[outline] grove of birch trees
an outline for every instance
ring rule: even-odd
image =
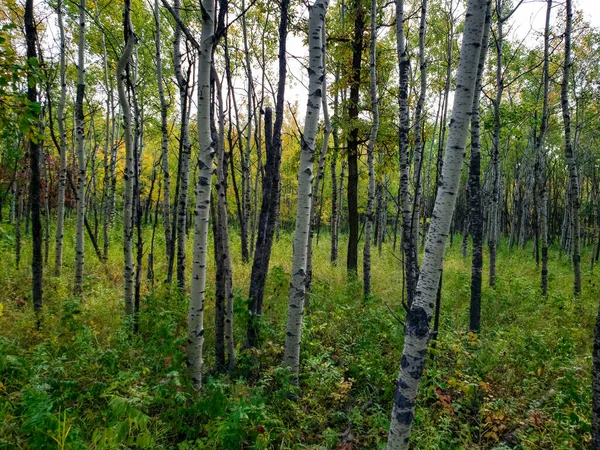
[[[598,267],[600,256],[600,33],[594,14],[571,0],[412,0],[278,1],[248,0],[0,1],[0,268],[0,419],[0,448],[324,448],[341,449],[376,448],[600,448],[600,331]]]

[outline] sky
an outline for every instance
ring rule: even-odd
[[[546,2],[538,0],[525,0],[519,7],[511,19],[513,26],[513,32],[517,38],[525,38],[530,30],[535,30],[540,33],[543,31],[546,11]],[[599,0],[574,0],[574,9],[583,11],[585,19],[594,27],[600,27],[600,4]],[[558,16],[558,12],[563,9],[564,0],[554,0],[553,5],[553,13],[551,19],[551,24],[556,24],[558,20],[563,18]]]
[[[532,46],[541,45],[546,11],[546,0],[524,0],[510,20],[507,32],[511,38],[516,39]],[[293,74],[294,84],[286,86],[286,98],[291,104],[298,102],[298,122],[302,127],[306,108],[307,95],[306,84],[308,80],[305,68],[296,60],[289,58],[288,63],[288,74]],[[600,0],[573,0],[574,10],[582,10],[585,18],[593,27],[600,28]],[[288,49],[293,48],[293,55],[301,59],[306,57],[308,50],[304,47],[301,38],[290,36],[288,40]],[[563,8],[564,0],[553,0],[553,13],[551,19],[551,26],[564,19],[557,16]],[[516,4],[518,0],[512,0]]]

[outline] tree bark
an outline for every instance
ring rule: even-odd
[[[338,201],[338,185],[336,171],[338,155],[339,155],[339,126],[337,125],[339,120],[339,89],[338,85],[339,81],[339,68],[338,68],[335,75],[336,81],[334,99],[334,115],[336,119],[333,125],[332,132],[334,146],[330,169],[331,170],[332,188],[332,195],[331,199],[332,203],[331,214],[331,246],[330,261],[335,265],[337,264],[338,256],[338,245],[339,223],[338,219],[340,206]],[[342,190],[342,186],[340,183],[339,189]]]
[[[195,389],[199,392],[202,386],[204,328],[203,324],[206,277],[206,269],[209,211],[212,184],[211,180],[213,169],[213,144],[210,127],[211,89],[210,76],[215,35],[214,26],[214,3],[210,0],[202,0],[202,20],[198,76],[197,97],[198,112],[197,117],[198,140],[200,149],[198,162],[199,168],[199,174],[196,186],[196,203],[194,213],[195,218],[191,292],[189,305],[187,359],[189,375]]]
[[[371,0],[371,21],[370,64],[370,93],[372,112],[372,122],[369,143],[367,148],[368,184],[368,195],[365,226],[365,233],[363,253],[363,295],[366,302],[371,296],[371,246],[374,217],[375,182],[374,154],[379,125],[379,114],[377,86],[377,56],[376,52],[377,44],[377,0]]]
[[[408,146],[409,138],[409,116],[408,97],[410,64],[404,30],[404,0],[396,0],[396,30],[397,52],[399,67],[399,137],[400,181],[399,194],[402,222],[402,246],[406,278],[406,288],[408,305],[411,305],[414,297],[418,275],[416,246],[414,241],[411,202],[409,186],[409,150]]]
[[[275,226],[279,214],[280,194],[279,186],[280,178],[281,148],[282,148],[281,135],[284,115],[285,81],[287,72],[286,59],[286,42],[288,30],[288,20],[289,0],[282,0],[279,28],[279,50],[278,57],[279,77],[277,91],[275,122],[271,131],[272,112],[270,108],[265,108],[265,135],[266,157],[265,176],[263,180],[262,200],[250,284],[249,299],[249,314],[246,345],[250,348],[257,346],[259,338],[260,320],[262,314],[264,291],[269,264]]]
[[[168,140],[169,142],[168,129],[168,106],[165,98],[162,68],[161,49],[160,19],[159,15],[158,0],[154,0],[154,7],[155,31],[155,48],[158,91],[160,100],[161,114],[161,158],[163,174],[163,223],[165,238],[166,255],[170,255],[172,243],[171,216],[170,195],[170,180],[169,157]]]
[[[85,92],[85,11],[86,5],[85,0],[80,0],[79,7],[79,14],[78,55],[78,68],[77,91],[75,105],[75,118],[77,149],[78,169],[77,184],[77,204],[76,237],[75,280],[75,294],[81,294],[83,287],[84,253],[84,225],[86,205],[86,162],[84,132],[84,117],[83,104]]]
[[[561,87],[561,102],[563,119],[565,131],[565,154],[568,166],[569,180],[569,197],[572,213],[572,226],[571,230],[572,236],[572,240],[571,244],[574,273],[574,295],[578,297],[581,293],[580,245],[580,210],[581,204],[579,178],[576,152],[571,135],[571,118],[569,108],[568,89],[570,70],[572,65],[571,54],[572,12],[572,7],[571,0],[566,0],[565,54]]]
[[[319,228],[320,222],[320,212],[316,212],[319,188],[324,177],[324,171],[325,161],[329,145],[329,139],[332,127],[327,102],[327,81],[325,76],[322,85],[322,105],[324,120],[324,130],[322,146],[319,156],[317,170],[312,191],[311,200],[309,226],[309,236],[307,246],[306,281],[306,294],[311,291],[312,277],[313,243],[314,230]],[[326,72],[326,48],[327,48],[325,32],[325,25],[322,28],[322,44],[323,54],[322,58],[324,70],[322,71]],[[306,300],[308,308],[309,297],[307,295]],[[321,195],[321,206],[323,202],[323,198]],[[318,233],[317,235],[317,245],[318,243]]]
[[[247,125],[245,146],[245,150],[242,154],[242,209],[241,234],[242,258],[243,262],[248,262],[250,257],[248,248],[250,211],[251,207],[250,202],[251,195],[250,188],[250,158],[252,143],[252,128],[253,112],[252,103],[254,90],[250,57],[250,52],[248,42],[246,16],[244,12],[241,19],[246,69],[247,83]],[[241,9],[245,12],[245,1],[242,0]],[[258,204],[254,206],[258,209]]]
[[[348,276],[356,277],[358,268],[358,242],[359,238],[358,203],[358,151],[359,129],[357,121],[359,114],[359,97],[361,77],[363,38],[365,25],[364,10],[360,0],[353,0],[353,6],[355,17],[352,44],[352,60],[350,86],[349,119],[351,128],[349,132],[347,156],[348,166],[348,213],[349,229],[347,259],[347,268]]]
[[[131,111],[125,85],[126,77],[125,73],[138,39],[132,30],[130,19],[130,0],[125,0],[124,9],[124,25],[126,44],[122,54],[118,61],[116,72],[117,78],[117,86],[123,119],[125,151],[124,195],[123,208],[123,240],[124,262],[124,297],[125,311],[128,316],[134,314],[134,298],[133,283],[134,279],[133,244],[133,217],[134,207],[133,203],[134,163],[134,152],[131,122]]]
[[[483,216],[481,194],[481,149],[480,139],[481,135],[480,124],[480,100],[483,74],[487,55],[491,22],[491,0],[487,0],[487,6],[483,33],[481,50],[479,58],[476,84],[474,94],[471,122],[471,147],[469,177],[470,205],[470,231],[472,238],[471,289],[470,296],[470,314],[469,329],[477,333],[480,329],[481,311],[481,299],[483,256]]]
[[[29,198],[31,206],[32,226],[32,293],[33,304],[37,317],[38,327],[41,319],[43,276],[42,237],[43,233],[40,214],[40,166],[39,161],[41,150],[41,132],[39,123],[34,123],[27,140],[29,149],[31,177]],[[24,17],[26,44],[26,53],[28,61],[37,60],[37,29],[33,12],[33,0],[26,0],[25,4]],[[28,103],[27,107],[32,110],[36,119],[39,113],[39,109],[36,78],[31,71],[28,76],[27,99]]]
[[[60,41],[60,63],[59,67],[60,79],[60,98],[57,110],[57,117],[59,132],[59,146],[60,158],[59,179],[57,209],[57,219],[55,237],[55,262],[54,273],[56,277],[60,277],[62,273],[65,202],[65,197],[67,182],[67,167],[65,119],[64,111],[66,104],[66,44],[64,28],[63,12],[63,1],[59,0],[57,6],[57,11]]]
[[[430,336],[429,325],[439,284],[446,243],[455,206],[471,114],[487,4],[487,0],[470,0],[467,7],[460,59],[459,63],[449,136],[441,177],[426,245],[422,268],[414,300],[407,314],[403,354],[396,389],[387,446],[388,450],[408,449],[411,427],[413,421],[418,385],[424,370]]]
[[[179,165],[180,165],[179,178],[179,196],[177,200],[177,227],[176,231],[177,257],[177,267],[176,271],[177,279],[177,285],[182,292],[185,288],[186,250],[187,222],[187,211],[190,171],[191,145],[189,134],[189,109],[188,105],[189,89],[189,80],[184,76],[181,65],[181,24],[179,23],[180,17],[180,0],[175,0],[173,9],[176,15],[176,24],[174,38],[174,50],[173,54],[174,68],[179,89],[181,113],[181,132],[180,141],[181,149]]]
[[[294,248],[291,275],[283,366],[289,368],[290,373],[294,375],[296,382],[299,369],[299,362],[303,312],[305,292],[305,277],[308,240],[309,236],[313,170],[313,166],[317,132],[323,93],[323,82],[325,75],[323,41],[323,28],[325,24],[325,15],[328,4],[328,0],[316,0],[314,4],[309,7],[309,23],[308,27],[309,47],[309,79],[307,109],[304,130],[302,136],[300,162],[298,173],[298,192],[294,241]]]
[[[413,268],[416,275],[418,275],[419,235],[421,200],[421,188],[422,166],[425,142],[423,136],[425,123],[423,111],[427,92],[427,65],[425,55],[425,42],[426,26],[427,0],[421,0],[421,12],[419,30],[419,57],[420,79],[420,92],[415,113],[414,136],[414,170],[413,174],[414,196],[412,204],[411,232],[414,257]]]
[[[541,253],[542,257],[541,280],[541,285],[542,295],[546,296],[548,292],[548,233],[547,210],[546,166],[546,156],[544,150],[544,146],[549,117],[548,108],[549,84],[549,44],[550,22],[552,4],[552,0],[547,0],[547,9],[544,36],[543,90],[543,99],[542,114],[539,134],[536,140],[534,153],[536,160],[535,166],[538,197],[537,205],[538,211],[538,222],[541,238]]]

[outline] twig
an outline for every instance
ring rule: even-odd
[[[405,326],[405,322],[400,319],[391,308],[387,303],[384,303],[388,309],[391,315],[403,326]]]

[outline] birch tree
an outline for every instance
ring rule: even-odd
[[[66,104],[66,44],[64,28],[64,18],[63,1],[59,0],[57,4],[57,10],[60,45],[59,65],[60,93],[60,97],[57,110],[57,117],[59,133],[59,146],[60,156],[59,178],[57,208],[57,219],[55,235],[55,263],[54,272],[55,276],[60,277],[62,273],[63,255],[64,222],[65,208],[65,197],[67,181],[67,155],[65,121],[64,112]]]
[[[572,137],[570,108],[568,94],[569,77],[572,64],[571,53],[571,45],[572,23],[573,17],[571,0],[566,0],[565,47],[565,51],[561,89],[561,102],[564,127],[565,149],[565,156],[567,161],[569,182],[568,183],[569,197],[572,210],[572,244],[572,254],[574,273],[574,293],[576,297],[581,294],[580,242],[580,208],[581,204],[579,178],[576,155]]]
[[[189,304],[187,358],[189,375],[196,390],[200,391],[202,383],[204,329],[203,321],[206,279],[206,268],[210,202],[212,184],[211,180],[213,169],[213,142],[211,136],[210,116],[211,106],[211,71],[214,42],[214,26],[215,6],[211,0],[202,0],[202,19],[198,74],[197,99],[198,111],[197,118],[198,140],[200,149],[198,161],[199,173],[195,191],[196,196],[192,271],[191,291]]]
[[[347,186],[348,210],[348,222],[349,226],[347,258],[347,272],[349,276],[356,277],[358,268],[358,246],[359,234],[358,211],[358,161],[359,129],[358,124],[362,58],[365,23],[365,12],[361,0],[352,0],[352,7],[354,18],[354,27],[351,46],[352,50],[352,62],[350,76],[350,91],[348,111],[348,118],[351,124],[351,128],[348,134],[347,147],[348,182]]]
[[[169,152],[168,145],[169,138],[168,133],[168,109],[164,91],[161,53],[161,44],[160,21],[158,4],[158,0],[154,0],[155,35],[156,72],[161,111],[161,156],[163,175],[163,224],[165,237],[166,255],[171,255],[172,237],[171,225],[170,186]]]
[[[549,116],[548,100],[549,92],[549,44],[550,20],[552,4],[552,0],[547,0],[547,7],[544,37],[544,58],[542,75],[543,81],[543,90],[542,95],[543,99],[542,114],[539,133],[535,142],[534,154],[536,159],[535,163],[536,181],[538,197],[537,205],[538,213],[538,223],[541,239],[542,268],[541,266],[541,285],[542,295],[546,296],[548,292],[548,241],[547,198],[546,175],[546,156],[543,149],[547,132]]]
[[[325,25],[325,16],[328,5],[328,0],[316,0],[314,4],[309,6],[309,22],[308,26],[309,50],[309,81],[307,106],[304,129],[301,139],[301,148],[300,163],[298,171],[298,191],[294,240],[294,247],[289,295],[285,345],[283,366],[288,368],[297,380],[299,369],[299,361],[305,291],[305,282],[307,249],[309,234],[314,156],[323,91],[323,82],[325,75],[323,56],[323,48],[322,30]]]
[[[42,250],[42,228],[40,214],[40,167],[39,160],[42,146],[41,141],[41,131],[38,123],[34,123],[30,131],[27,141],[29,152],[31,176],[29,194],[30,198],[32,222],[32,294],[34,310],[38,316],[38,327],[42,306],[43,269]],[[32,61],[37,61],[37,27],[34,19],[33,8],[33,0],[25,0],[24,21],[26,45],[26,55],[29,66],[27,85],[27,108],[30,109],[36,119],[39,114],[38,92],[36,78],[32,66]]]
[[[473,103],[477,72],[487,5],[487,0],[470,0],[467,7],[463,38],[448,140],[442,170],[426,245],[422,268],[413,302],[407,314],[402,358],[396,387],[387,447],[388,450],[408,449],[418,387],[425,365],[430,337],[429,326],[440,279],[446,245],[456,201]]]
[[[181,52],[181,36],[182,32],[180,20],[180,0],[175,0],[173,9],[175,13],[174,17],[176,21],[173,54],[174,69],[176,76],[180,97],[181,119],[179,173],[178,172],[179,184],[179,196],[177,200],[177,225],[176,234],[177,256],[177,280],[178,286],[182,291],[185,287],[187,212],[190,170],[191,144],[189,134],[189,110],[188,106],[189,88],[189,80],[185,77],[182,69]]]
[[[83,285],[84,255],[84,228],[86,197],[86,161],[84,131],[84,117],[83,104],[85,92],[85,11],[86,4],[85,0],[80,0],[79,7],[79,20],[78,24],[79,28],[78,39],[78,68],[77,89],[75,105],[75,113],[78,168],[77,185],[77,208],[76,231],[75,286],[75,293],[81,293]]]
[[[483,255],[483,216],[481,196],[481,144],[480,103],[483,74],[487,57],[491,19],[491,0],[488,0],[488,4],[485,19],[481,50],[479,58],[477,77],[474,95],[471,122],[471,146],[469,174],[470,214],[470,231],[472,238],[471,290],[470,297],[470,319],[469,326],[471,331],[477,332],[480,328]]]
[[[265,118],[264,122],[265,134],[266,158],[265,175],[263,182],[262,201],[250,283],[248,308],[249,312],[246,347],[257,347],[259,336],[259,322],[262,314],[264,291],[269,264],[275,228],[279,215],[280,195],[280,172],[282,143],[281,138],[284,115],[285,83],[287,71],[286,58],[286,42],[288,31],[288,18],[289,0],[282,0],[280,7],[280,20],[278,34],[279,39],[278,62],[279,76],[277,90],[275,120],[273,125],[271,108],[265,108]]]
[[[374,203],[375,197],[375,182],[374,153],[379,124],[379,113],[377,87],[377,70],[376,66],[377,58],[376,54],[377,42],[377,0],[372,0],[371,5],[371,20],[370,65],[370,94],[372,109],[372,122],[369,143],[367,148],[368,184],[368,197],[366,214],[364,246],[363,253],[363,289],[364,299],[367,300],[371,293],[371,246],[373,226]]]
[[[329,112],[327,101],[327,80],[324,76],[322,91],[322,105],[324,121],[324,127],[323,140],[318,160],[317,174],[315,175],[312,191],[315,194],[311,196],[310,219],[310,227],[307,248],[306,283],[306,293],[310,292],[312,283],[313,239],[315,229],[318,223],[317,204],[319,188],[324,177],[324,171],[325,161],[329,145],[329,139],[332,127]],[[325,25],[322,29],[323,36],[322,37],[323,61],[324,71],[326,71],[326,59],[327,47],[325,31]],[[305,301],[309,301],[308,295]],[[322,197],[321,202],[325,201]]]
[[[122,113],[125,149],[124,197],[123,204],[123,241],[124,263],[124,297],[125,311],[128,316],[134,314],[134,297],[133,284],[134,278],[133,245],[133,212],[134,152],[131,119],[131,110],[125,84],[126,76],[125,70],[130,60],[137,42],[137,37],[133,32],[130,17],[131,0],[125,0],[123,19],[126,42],[123,52],[118,61],[116,70],[118,95]]]
[[[402,215],[402,245],[406,278],[406,286],[408,303],[410,307],[414,296],[418,275],[416,245],[412,228],[412,211],[409,186],[409,150],[408,146],[409,138],[409,114],[408,99],[410,63],[404,29],[404,0],[396,0],[396,35],[397,53],[399,68],[399,145],[400,175],[399,198]]]
[[[421,194],[421,187],[422,167],[424,148],[424,135],[425,114],[424,110],[427,90],[427,67],[425,51],[425,44],[427,8],[427,0],[421,0],[421,11],[419,29],[419,60],[420,82],[420,90],[415,113],[414,136],[414,158],[413,181],[414,190],[411,215],[411,230],[414,261],[412,262],[414,273],[418,275],[419,234],[420,222]]]

